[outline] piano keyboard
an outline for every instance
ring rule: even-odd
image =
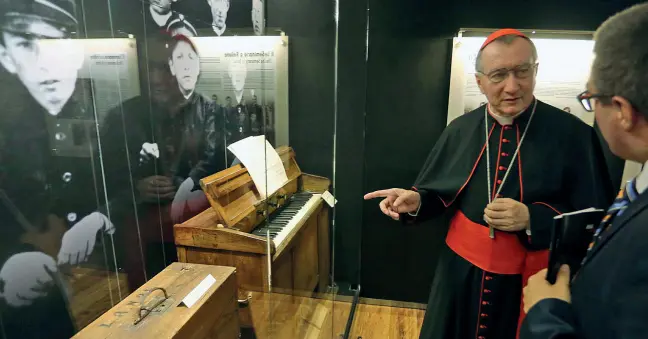
[[[316,206],[322,194],[316,194],[309,192],[298,192],[293,195],[288,203],[277,212],[273,213],[267,221],[255,229],[252,234],[264,237],[269,233],[274,243],[276,248],[280,247],[282,243],[290,234],[294,232],[296,227],[301,227],[306,216],[309,215]]]

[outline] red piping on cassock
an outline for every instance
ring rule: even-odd
[[[523,202],[523,195],[524,191],[523,186],[522,163],[521,158],[521,150],[522,152],[521,146],[518,152],[518,164],[519,172],[520,192],[520,202]],[[519,125],[516,122],[517,141],[517,145],[520,145]]]
[[[498,149],[498,155],[496,164],[496,168],[500,169],[501,152],[503,136],[504,127],[502,127],[500,131],[500,137]],[[496,196],[497,192],[497,183],[499,175],[499,171],[496,171],[495,174],[492,191],[491,200],[494,200]]]
[[[455,196],[451,201],[447,203],[440,197],[439,198],[447,209],[456,199],[463,190],[465,188],[472,177],[478,165],[480,160],[483,155],[486,148],[486,143],[488,143],[493,132],[495,127],[494,123],[489,133],[488,138],[474,164],[470,174],[464,183],[458,191]]]

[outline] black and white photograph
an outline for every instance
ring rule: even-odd
[[[225,115],[227,129],[226,134],[227,145],[250,136],[265,134],[269,141],[274,145],[275,121],[275,103],[278,92],[277,85],[276,71],[279,60],[276,55],[277,41],[269,37],[231,37],[219,39],[208,37],[192,38],[201,53],[201,66],[202,75],[197,85],[197,91],[203,93],[209,93],[218,99],[217,105],[222,108]]]
[[[146,40],[148,56],[142,62],[149,71],[146,84],[150,89],[150,94],[134,97],[116,105],[108,113],[100,127],[103,159],[106,170],[106,181],[113,193],[108,195],[112,204],[114,220],[118,220],[124,224],[124,231],[121,239],[125,245],[123,262],[130,286],[140,286],[177,258],[173,240],[173,225],[191,218],[209,206],[199,183],[200,179],[224,169],[225,157],[224,114],[220,106],[196,88],[201,76],[201,51],[189,37],[179,34],[172,37],[161,35]]]
[[[0,3],[0,62],[2,66],[2,90],[0,94],[3,110],[0,120],[0,261],[1,304],[0,313],[2,331],[8,338],[41,338],[44,332],[51,338],[69,338],[76,330],[70,296],[76,292],[68,283],[70,273],[85,265],[100,267],[106,264],[106,246],[111,242],[116,229],[108,216],[106,203],[99,198],[105,189],[94,171],[97,134],[93,121],[93,107],[90,103],[89,83],[78,76],[84,60],[84,49],[75,41],[78,23],[75,3],[71,0],[7,0]]]
[[[265,35],[265,1],[259,0],[150,0],[146,13],[147,29],[160,32],[169,31],[172,35],[181,34],[188,36],[238,36]]]

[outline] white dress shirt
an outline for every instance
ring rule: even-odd
[[[214,25],[212,25],[212,28],[215,33],[219,36],[220,36],[224,33],[226,29],[226,25],[222,25],[224,26],[222,28],[218,28]]]
[[[635,187],[637,191],[637,193],[642,194],[648,187],[648,162],[646,162],[643,166],[641,171],[637,177],[636,178]]]

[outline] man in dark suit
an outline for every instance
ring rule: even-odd
[[[594,238],[579,270],[570,285],[570,273],[567,265],[561,269],[556,283],[552,285],[545,280],[546,271],[542,271],[530,278],[524,292],[525,309],[528,313],[522,327],[521,337],[526,339],[555,338],[619,338],[628,339],[648,337],[648,193],[648,169],[645,165],[640,174],[626,185],[595,232]],[[648,163],[648,96],[645,92],[648,85],[648,45],[644,42],[648,31],[648,2],[626,10],[608,19],[596,32],[594,50],[596,57],[593,63],[587,90],[578,97],[586,111],[594,111],[597,123],[612,152],[623,159],[644,163]]]

